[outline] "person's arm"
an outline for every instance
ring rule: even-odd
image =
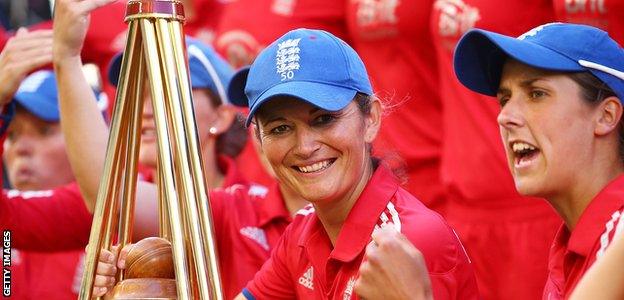
[[[624,299],[624,234],[620,234],[614,238],[613,243],[607,249],[602,257],[597,260],[583,276],[571,295],[570,300],[602,299],[609,300]]]
[[[89,211],[93,212],[97,198],[98,190],[104,167],[108,137],[108,128],[103,117],[96,104],[95,97],[82,72],[81,50],[89,23],[89,13],[93,10],[116,0],[57,0],[55,8],[53,55],[58,87],[61,124],[65,139],[70,163]],[[133,235],[134,241],[141,237],[158,235],[158,214],[157,191],[154,184],[138,181],[137,188],[134,230]]]
[[[58,0],[55,4],[54,21],[53,25],[54,37],[53,47],[54,67],[57,78],[61,119],[61,127],[64,135],[71,166],[89,211],[93,212],[95,205],[100,180],[104,165],[108,136],[108,128],[96,104],[95,96],[82,72],[82,62],[80,54],[89,23],[89,13],[93,10],[115,0]]]

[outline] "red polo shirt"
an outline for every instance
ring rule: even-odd
[[[258,185],[234,185],[228,188],[215,190],[211,194],[211,207],[215,222],[214,226],[218,245],[220,267],[225,299],[233,299],[269,258],[271,251],[277,243],[291,220],[290,214],[286,208],[277,183],[273,183],[269,189]]]
[[[380,0],[382,1],[348,1],[346,17],[351,42],[365,64],[375,92],[384,102],[389,112],[382,122],[381,131],[373,146],[378,156],[387,157],[399,155],[404,162],[409,177],[404,187],[430,208],[440,212],[443,198],[443,189],[440,179],[441,142],[443,135],[441,101],[439,97],[438,71],[434,48],[429,28],[431,10],[434,0],[408,1]]]
[[[0,228],[11,231],[12,245],[12,264],[9,268],[12,273],[12,299],[75,299],[79,288],[80,278],[76,278],[79,268],[78,263],[79,257],[88,241],[92,219],[91,215],[86,208],[76,183],[52,190],[19,192],[15,190],[3,191],[0,200]],[[50,251],[67,251],[51,254]],[[72,251],[68,249],[79,249]]]
[[[0,228],[12,231],[12,245],[13,249],[40,251],[55,251],[77,249],[84,249],[89,237],[92,216],[87,210],[77,185],[73,183],[53,190],[37,191],[30,191],[4,190],[0,197]]]
[[[371,240],[371,234],[376,227],[390,223],[403,233],[424,255],[431,280],[435,299],[477,299],[478,293],[472,267],[461,244],[452,230],[438,214],[428,209],[408,192],[399,187],[398,181],[387,168],[379,166],[345,220],[334,247],[311,206],[306,207],[298,213],[273,252],[270,259],[247,286],[243,293],[248,299],[290,299],[294,298],[315,299],[357,299],[353,288],[367,245]]]
[[[614,235],[621,233],[624,228],[624,210],[624,174],[610,183],[594,198],[583,212],[577,224],[571,233],[564,223],[559,230],[552,245],[549,260],[549,276],[544,290],[543,299],[567,299],[582,276],[588,269],[604,252],[611,242]]]
[[[552,0],[557,20],[563,22],[585,24],[600,28],[605,31],[607,31],[612,38],[622,45],[624,44],[624,0],[609,0],[587,1]]]

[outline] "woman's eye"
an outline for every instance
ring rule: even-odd
[[[48,136],[53,134],[54,133],[54,129],[49,126],[44,126],[39,128],[39,134],[42,136]]]
[[[498,100],[500,107],[504,107],[507,103],[509,101],[509,97],[499,97]]]
[[[270,133],[273,134],[282,134],[288,131],[289,127],[286,125],[280,125],[270,130]]]
[[[14,141],[16,139],[17,135],[14,130],[11,130],[7,131],[7,140],[12,141]]]
[[[539,90],[532,90],[530,93],[530,97],[533,98],[539,98],[544,96],[547,94],[543,91]]]
[[[314,119],[314,122],[312,123],[319,125],[327,124],[335,120],[335,116],[334,116],[330,114],[323,114]]]

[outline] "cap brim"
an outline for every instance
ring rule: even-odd
[[[24,108],[29,112],[34,115],[38,118],[50,122],[58,122],[60,118],[59,114],[59,110],[58,106],[54,105],[50,101],[42,100],[41,95],[37,95],[33,93],[20,93],[15,96],[14,99],[18,104]]]
[[[559,53],[544,46],[525,40],[518,39],[499,34],[478,29],[473,29],[464,35],[458,43],[455,51],[454,64],[456,75],[460,82],[473,91],[486,95],[495,96],[499,87],[503,65],[509,57],[533,67],[547,70],[569,72],[586,70],[575,61]]]
[[[323,83],[300,81],[288,81],[274,86],[260,95],[258,99],[250,109],[245,125],[249,126],[254,115],[259,108],[265,103],[279,96],[287,96],[297,98],[323,110],[332,111],[337,111],[347,106],[353,99],[358,91],[355,90]]]
[[[229,101],[233,104],[240,107],[248,107],[248,99],[245,93],[245,87],[250,68],[249,65],[238,70],[233,76],[228,86],[227,92]]]

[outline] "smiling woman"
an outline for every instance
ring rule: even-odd
[[[262,148],[278,177],[283,178],[282,183],[288,186],[310,202],[321,205],[325,203],[343,199],[347,202],[354,202],[353,196],[360,192],[372,174],[373,167],[369,151],[361,151],[371,142],[379,127],[380,104],[376,101],[371,113],[365,114],[361,112],[355,102],[351,102],[343,109],[333,112],[320,109],[292,97],[277,97],[272,101],[266,104],[257,112],[258,128]]]
[[[373,232],[381,227],[391,227],[401,232],[423,252],[431,279],[433,294],[436,299],[472,299],[478,296],[472,268],[458,239],[444,220],[399,186],[399,181],[385,165],[371,156],[370,145],[376,137],[381,123],[382,104],[373,94],[364,65],[353,49],[341,40],[326,32],[317,30],[299,29],[288,32],[261,52],[250,68],[239,71],[230,85],[230,99],[237,104],[250,107],[246,125],[253,123],[262,149],[281,184],[286,186],[312,204],[298,213],[274,250],[271,258],[244,290],[238,299],[329,298],[356,299],[354,288],[358,279],[358,271],[362,263]]]
[[[622,100],[624,96],[624,51],[606,32],[590,26],[559,23],[553,23],[540,26],[517,38],[477,29],[467,33],[456,47],[455,68],[459,80],[467,87],[479,93],[497,97],[501,105],[498,121],[511,172],[517,188],[521,195],[543,197],[552,205],[564,221],[554,240],[549,259],[549,275],[544,292],[544,299],[567,299],[582,276],[593,263],[601,257],[613,238],[624,226],[621,216],[624,209],[624,171],[622,135]]]

